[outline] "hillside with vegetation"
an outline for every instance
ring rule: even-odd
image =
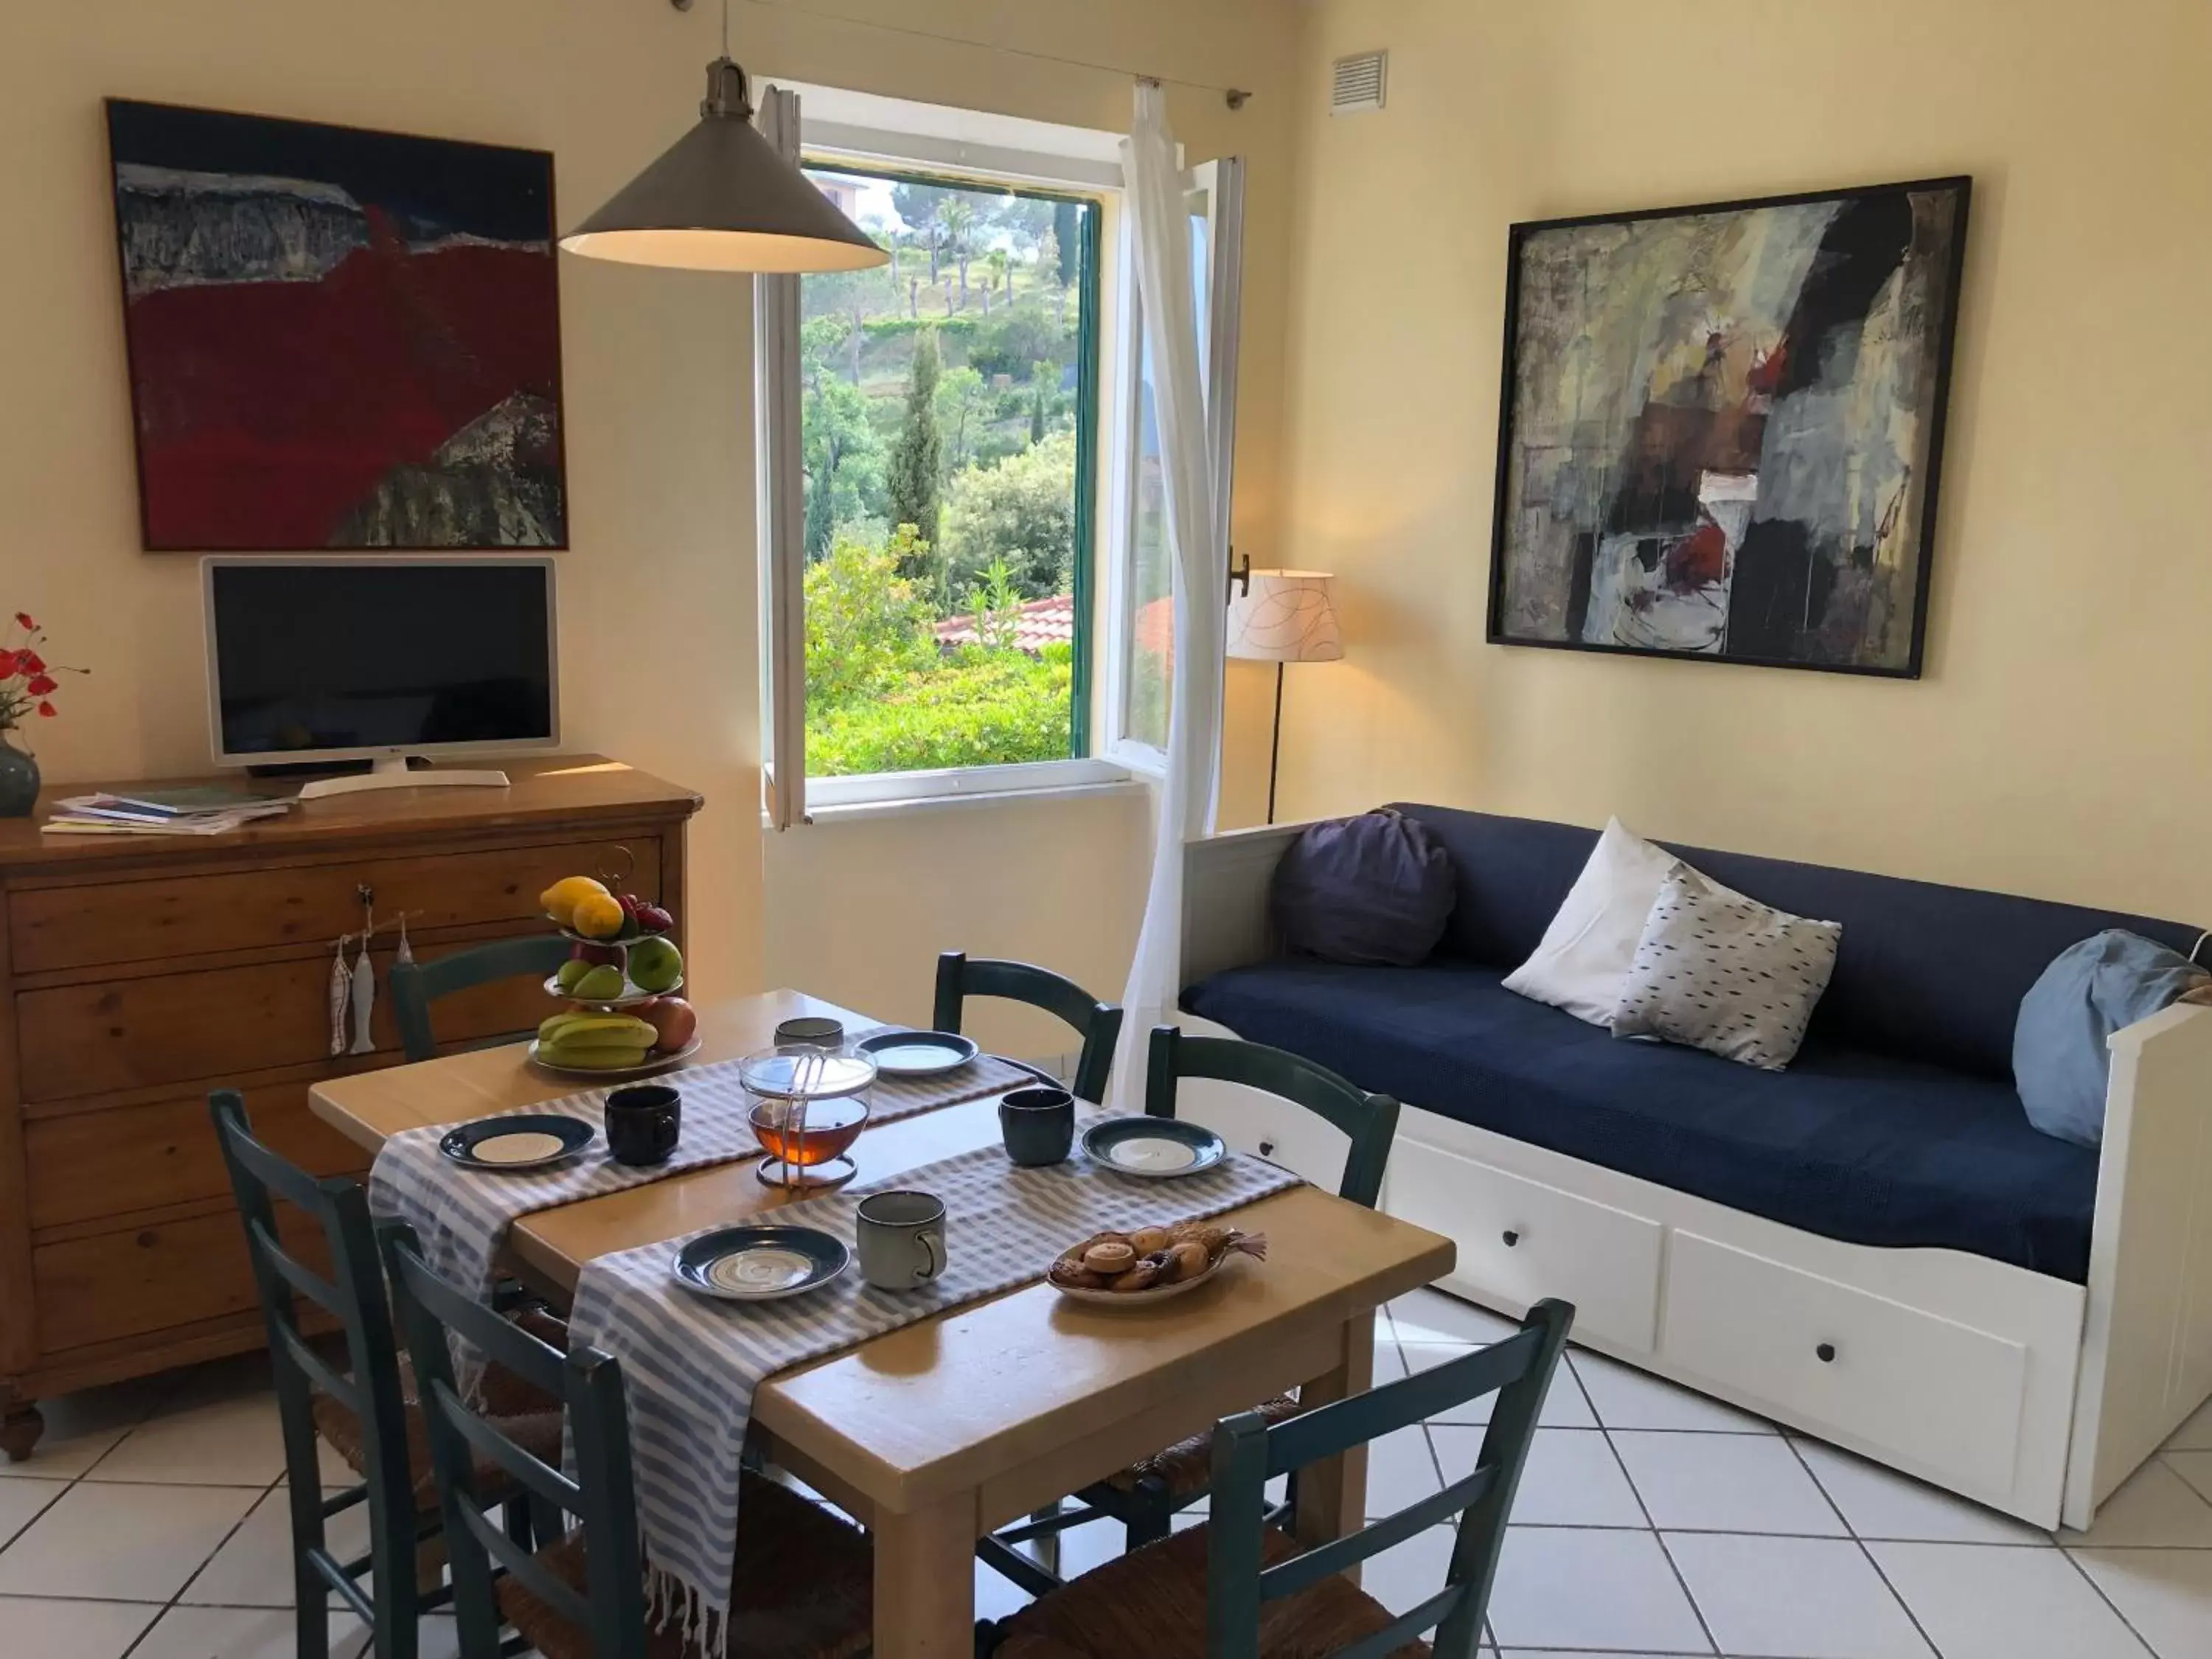
[[[1072,750],[1073,648],[1059,642],[1027,651],[1014,643],[1014,620],[1026,602],[1072,592],[1074,575],[1085,216],[1097,209],[1078,203],[902,180],[889,186],[893,215],[860,215],[890,261],[872,270],[805,276],[801,286],[809,773],[825,775],[1063,758]],[[972,617],[966,643],[941,643],[939,623]],[[841,173],[814,174],[834,190],[841,180],[883,186]]]

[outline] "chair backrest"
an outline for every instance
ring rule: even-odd
[[[1548,1299],[1532,1309],[1520,1332],[1510,1339],[1413,1376],[1319,1407],[1273,1426],[1256,1411],[1225,1419],[1214,1430],[1208,1543],[1207,1659],[1258,1659],[1261,1613],[1264,1602],[1301,1590],[1457,1516],[1456,1539],[1442,1588],[1384,1629],[1336,1652],[1330,1659],[1382,1659],[1432,1628],[1435,1659],[1474,1659],[1509,1516],[1540,1410],[1573,1320],[1572,1305]],[[1266,1485],[1271,1479],[1492,1393],[1498,1395],[1472,1474],[1363,1529],[1267,1565],[1265,1541]]]
[[[1207,1079],[1242,1085],[1274,1095],[1316,1113],[1351,1140],[1339,1195],[1370,1209],[1376,1206],[1395,1133],[1400,1104],[1389,1096],[1366,1093],[1339,1074],[1290,1051],[1238,1040],[1188,1036],[1176,1026],[1161,1025],[1152,1030],[1148,1059],[1145,1109],[1151,1116],[1176,1117],[1179,1080],[1185,1079]]]
[[[501,1621],[494,1582],[500,1570],[589,1638],[594,1659],[644,1659],[647,1631],[641,1547],[624,1387],[618,1362],[595,1349],[565,1355],[441,1278],[425,1261],[412,1229],[392,1223],[380,1231],[383,1251],[415,1368],[441,1500],[462,1653],[469,1658],[498,1653]],[[562,1403],[578,1474],[573,1480],[526,1450],[465,1401],[456,1384],[451,1353],[454,1340]],[[540,1562],[491,1515],[477,1474],[478,1459],[503,1474],[517,1490],[583,1524],[586,1589],[581,1595]]]
[[[1094,1104],[1103,1101],[1123,1017],[1121,1007],[1099,1000],[1076,983],[1046,969],[1008,960],[969,957],[963,952],[945,952],[939,958],[933,1020],[936,1030],[961,1033],[965,1000],[970,996],[993,997],[1024,1003],[1054,1015],[1077,1031],[1083,1040],[1072,1092]]]
[[[394,1016],[405,1055],[410,1062],[435,1058],[436,1042],[429,1015],[429,1004],[439,998],[484,983],[527,975],[542,978],[555,972],[572,954],[571,942],[557,934],[544,934],[497,941],[445,954],[426,963],[394,964],[390,977]]]
[[[360,1426],[373,1528],[380,1540],[402,1528],[412,1538],[415,1512],[395,1334],[365,1190],[356,1181],[314,1178],[255,1139],[240,1092],[223,1089],[210,1095],[210,1112],[246,1231],[248,1252],[265,1319],[288,1470],[311,1481],[319,1464],[312,1396],[320,1391],[355,1416]],[[282,1240],[274,1203],[278,1199],[297,1207],[318,1229],[332,1265],[327,1279],[302,1261]],[[299,1297],[337,1320],[345,1345],[344,1370],[335,1366],[302,1337]],[[376,1622],[377,1613],[349,1578],[325,1574],[365,1620]]]

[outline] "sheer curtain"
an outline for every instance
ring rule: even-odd
[[[1160,441],[1166,524],[1171,550],[1174,631],[1173,690],[1164,778],[1157,793],[1153,864],[1145,918],[1122,1001],[1126,1012],[1111,1091],[1115,1109],[1141,1111],[1146,1051],[1152,1025],[1173,1016],[1177,992],[1182,909],[1182,842],[1210,831],[1214,810],[1225,625],[1223,565],[1206,412],[1187,192],[1160,85],[1139,82],[1132,131],[1121,150]]]

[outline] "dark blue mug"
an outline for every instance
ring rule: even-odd
[[[1066,1161],[1072,1151],[1074,1128],[1074,1101],[1068,1091],[1050,1085],[1017,1089],[1001,1098],[999,1109],[1004,1142],[1009,1158],[1019,1167],[1044,1167]]]
[[[667,1085],[646,1084],[614,1090],[606,1097],[605,1118],[609,1150],[617,1162],[633,1166],[649,1166],[663,1163],[672,1156],[680,1139],[680,1091]]]

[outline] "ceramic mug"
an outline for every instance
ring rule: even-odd
[[[672,1155],[680,1138],[680,1092],[669,1085],[647,1084],[614,1090],[605,1098],[605,1121],[609,1149],[616,1161],[631,1166],[648,1166],[663,1163]]]
[[[1065,1162],[1072,1152],[1074,1127],[1074,1098],[1067,1091],[1053,1085],[1015,1089],[1002,1098],[998,1108],[1004,1144],[1011,1162],[1021,1167],[1044,1167]]]
[[[897,1190],[872,1194],[861,1201],[857,1209],[856,1240],[862,1276],[870,1285],[886,1290],[909,1290],[937,1279],[946,1267],[944,1233],[945,1211],[942,1200],[932,1194],[914,1190]]]

